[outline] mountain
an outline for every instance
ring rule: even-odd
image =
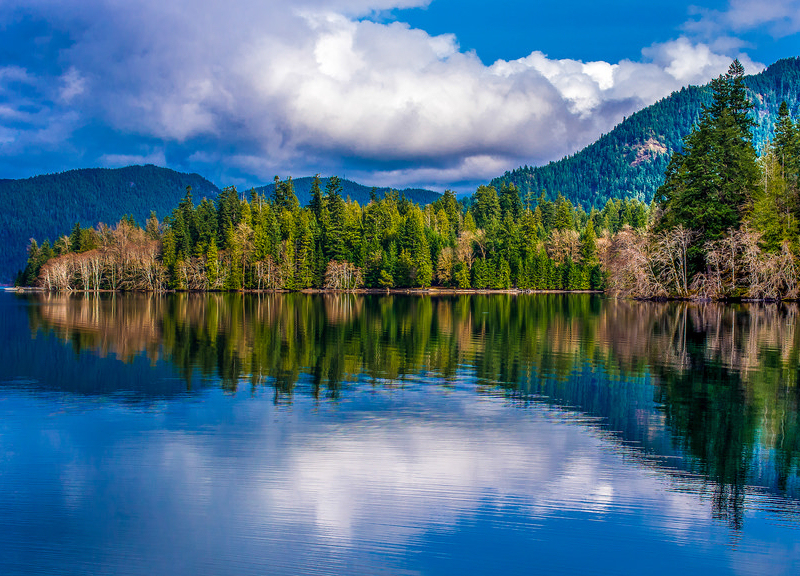
[[[348,195],[351,200],[355,201],[362,205],[369,203],[373,188],[345,179],[339,179],[342,187],[342,197],[347,199]],[[407,188],[399,191],[400,195],[417,204],[426,205],[436,201],[441,195],[436,192],[424,189],[414,188]],[[301,205],[307,205],[311,198],[311,188],[314,178],[309,176],[292,180],[295,193]],[[270,184],[254,189],[259,193],[269,196],[273,193],[275,185]],[[375,188],[377,196],[382,197],[392,189],[387,187]],[[329,178],[320,178],[320,185],[323,195]]]
[[[537,196],[544,191],[551,200],[560,192],[571,201],[588,209],[593,206],[601,209],[610,198],[634,198],[649,203],[664,180],[664,173],[673,152],[682,149],[683,142],[701,116],[702,105],[711,103],[711,84],[700,87],[688,86],[625,119],[610,132],[574,155],[540,167],[521,167],[491,181],[494,187],[514,183],[524,198],[529,193]],[[779,60],[762,72],[745,78],[748,94],[755,107],[752,113],[758,124],[753,133],[756,149],[760,151],[773,136],[774,123],[781,102],[786,100],[793,118],[797,118],[800,111],[800,57]]]
[[[185,195],[187,186],[192,186],[194,199],[205,197],[216,198],[219,192],[217,186],[197,174],[186,174],[150,165],[111,169],[79,169],[57,174],[42,175],[20,180],[0,180],[0,202],[3,208],[0,212],[0,283],[11,283],[16,272],[25,265],[27,248],[30,238],[34,238],[40,243],[46,239],[52,241],[68,233],[76,222],[87,228],[101,222],[113,225],[128,213],[143,226],[152,209],[161,218],[170,213]]]

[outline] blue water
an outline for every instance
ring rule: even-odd
[[[687,333],[696,348],[664,346],[690,315],[683,309],[571,296],[527,301],[502,296],[422,302],[404,299],[356,298],[342,302],[312,296],[160,298],[25,298],[0,294],[0,574],[730,574],[796,574],[800,564],[800,523],[795,431],[797,418],[795,348],[785,337],[797,316],[759,309],[722,309],[732,319],[712,328],[695,318]],[[746,333],[729,341],[740,354],[727,357],[718,334],[732,325]],[[765,344],[743,365],[732,365],[730,359],[746,356],[755,337]],[[768,332],[755,331],[762,314],[770,319]],[[742,399],[742,406],[727,406],[728,395]]]

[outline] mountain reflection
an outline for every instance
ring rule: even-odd
[[[604,299],[589,295],[489,295],[421,297],[416,296],[179,294],[175,295],[29,296],[28,317],[33,332],[52,332],[81,352],[89,351],[130,361],[145,355],[153,362],[164,360],[175,367],[190,390],[198,379],[215,381],[232,393],[243,387],[272,386],[277,401],[290,401],[293,394],[308,391],[316,397],[340,398],[357,381],[385,387],[406,385],[411,380],[448,386],[466,378],[476,380],[479,391],[503,395],[523,404],[550,404],[596,418],[597,424],[645,461],[680,477],[699,474],[707,484],[717,514],[736,528],[742,525],[747,485],[797,500],[800,496],[798,469],[800,438],[798,391],[798,310],[796,305],[724,305],[708,303],[645,303]]]

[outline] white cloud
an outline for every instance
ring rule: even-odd
[[[698,18],[687,24],[687,29],[705,34],[710,36],[731,33],[737,33],[765,27],[774,37],[781,37],[800,32],[800,0],[731,0],[725,10],[708,10],[698,9]]]
[[[520,165],[548,161],[574,151],[612,128],[622,117],[689,83],[703,83],[727,69],[733,54],[720,54],[711,45],[694,43],[685,38],[646,49],[644,62],[623,61],[618,63],[554,60],[539,51],[519,60],[484,65],[475,53],[461,51],[454,35],[434,36],[401,23],[383,23],[357,19],[397,7],[426,6],[429,0],[299,0],[291,5],[275,0],[238,2],[235,6],[210,0],[138,1],[87,0],[79,4],[36,0],[12,3],[71,36],[73,42],[61,52],[63,70],[54,80],[59,88],[57,114],[74,111],[84,123],[96,122],[114,131],[192,148],[185,156],[200,152],[219,159],[222,174],[229,168],[250,170],[255,180],[270,180],[273,174],[356,173],[373,174],[369,181],[400,186],[420,184],[442,187],[450,182],[484,179]],[[97,159],[103,162],[132,153],[128,150],[105,150]],[[42,74],[7,67],[7,74]]]
[[[72,101],[76,97],[84,93],[86,81],[74,67],[61,76],[62,84],[59,95],[62,100],[68,103]]]
[[[693,43],[684,36],[676,40],[651,46],[643,51],[654,63],[682,84],[693,84],[704,83],[728,69],[732,57],[716,53],[708,45]],[[756,73],[762,71],[765,65],[753,61],[745,55],[737,55],[748,73]]]

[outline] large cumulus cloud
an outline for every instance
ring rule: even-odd
[[[721,52],[710,45],[683,38],[644,49],[642,61],[590,62],[551,59],[537,50],[524,58],[484,65],[475,53],[461,50],[454,35],[435,36],[379,16],[388,10],[426,5],[428,0],[245,0],[234,3],[209,0],[85,0],[79,4],[49,0],[7,0],[0,9],[0,25],[23,45],[0,63],[0,76],[14,80],[0,83],[0,168],[36,172],[24,159],[60,167],[152,161],[203,173],[222,184],[268,182],[274,174],[338,173],[373,184],[443,186],[490,178],[518,165],[545,162],[575,151],[615,125],[621,118],[688,83],[703,83],[726,69],[733,55],[742,58],[750,72],[761,67],[742,54]]]

